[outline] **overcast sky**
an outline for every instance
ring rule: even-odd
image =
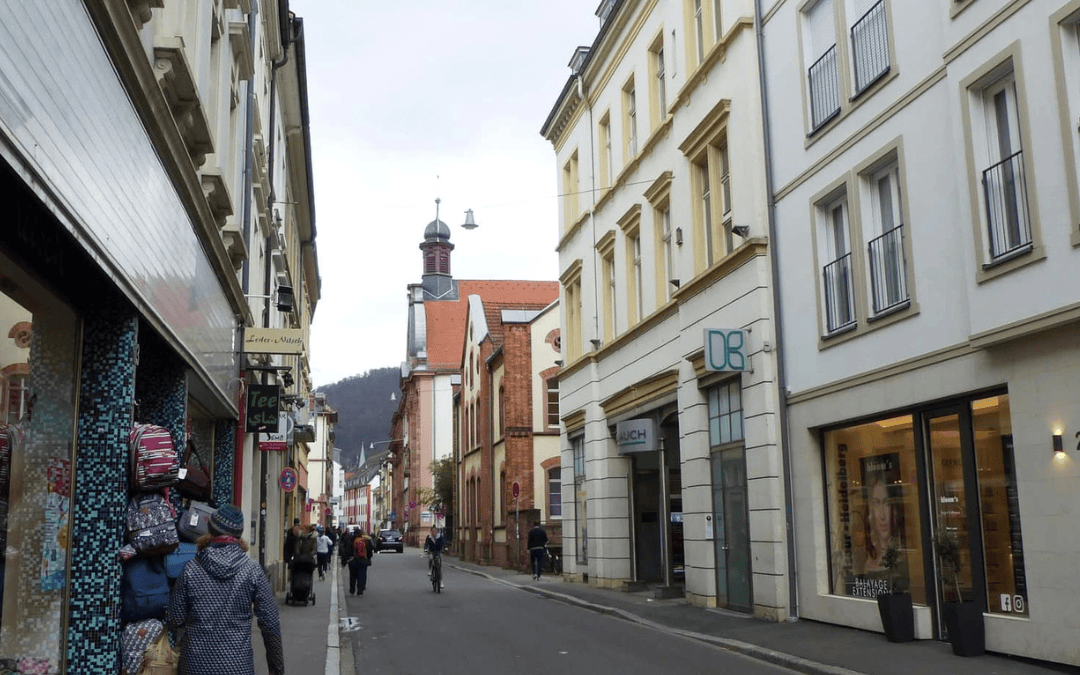
[[[405,358],[408,284],[421,281],[420,244],[425,226],[435,218],[435,198],[441,198],[439,217],[451,227],[453,277],[460,279],[557,280],[557,172],[553,147],[538,133],[570,74],[567,65],[578,45],[590,45],[598,32],[597,0],[544,0],[540,3],[493,0],[290,0],[290,9],[304,21],[312,144],[318,257],[323,292],[312,323],[311,363],[316,388],[377,368],[399,365]],[[461,228],[465,210],[472,208],[479,227],[469,232]]]

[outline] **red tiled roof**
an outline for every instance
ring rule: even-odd
[[[484,303],[498,303],[501,309],[519,308],[528,309],[546,306],[559,298],[559,283],[554,281],[524,281],[506,280],[496,281],[474,280],[458,280],[458,300],[425,301],[427,361],[428,369],[459,369],[463,345],[469,295],[479,295]]]

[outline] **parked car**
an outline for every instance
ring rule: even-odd
[[[376,542],[376,550],[380,552],[384,550],[395,550],[399,553],[403,553],[403,540],[401,532],[395,529],[384,529],[379,531]]]

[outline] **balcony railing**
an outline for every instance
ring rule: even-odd
[[[983,183],[987,213],[991,261],[1007,255],[1032,243],[1022,151],[1019,151],[983,171]]]
[[[888,71],[890,66],[889,55],[887,21],[884,0],[880,0],[854,24],[851,29],[856,95],[864,90]]]
[[[903,240],[903,224],[868,242],[868,249],[872,288],[874,314],[878,314],[897,306],[908,300],[908,291],[906,285],[906,270]]]
[[[823,270],[827,325],[827,332],[832,333],[853,323],[854,319],[854,309],[852,289],[851,264],[851,254],[849,253],[826,265]]]
[[[810,93],[812,128],[817,129],[840,111],[840,93],[836,45],[833,45],[810,67],[808,73]]]

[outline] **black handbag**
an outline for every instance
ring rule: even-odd
[[[182,496],[192,500],[209,502],[211,494],[211,483],[209,474],[197,451],[194,442],[189,438],[187,445],[184,464],[185,469],[184,476],[179,480],[178,489]]]

